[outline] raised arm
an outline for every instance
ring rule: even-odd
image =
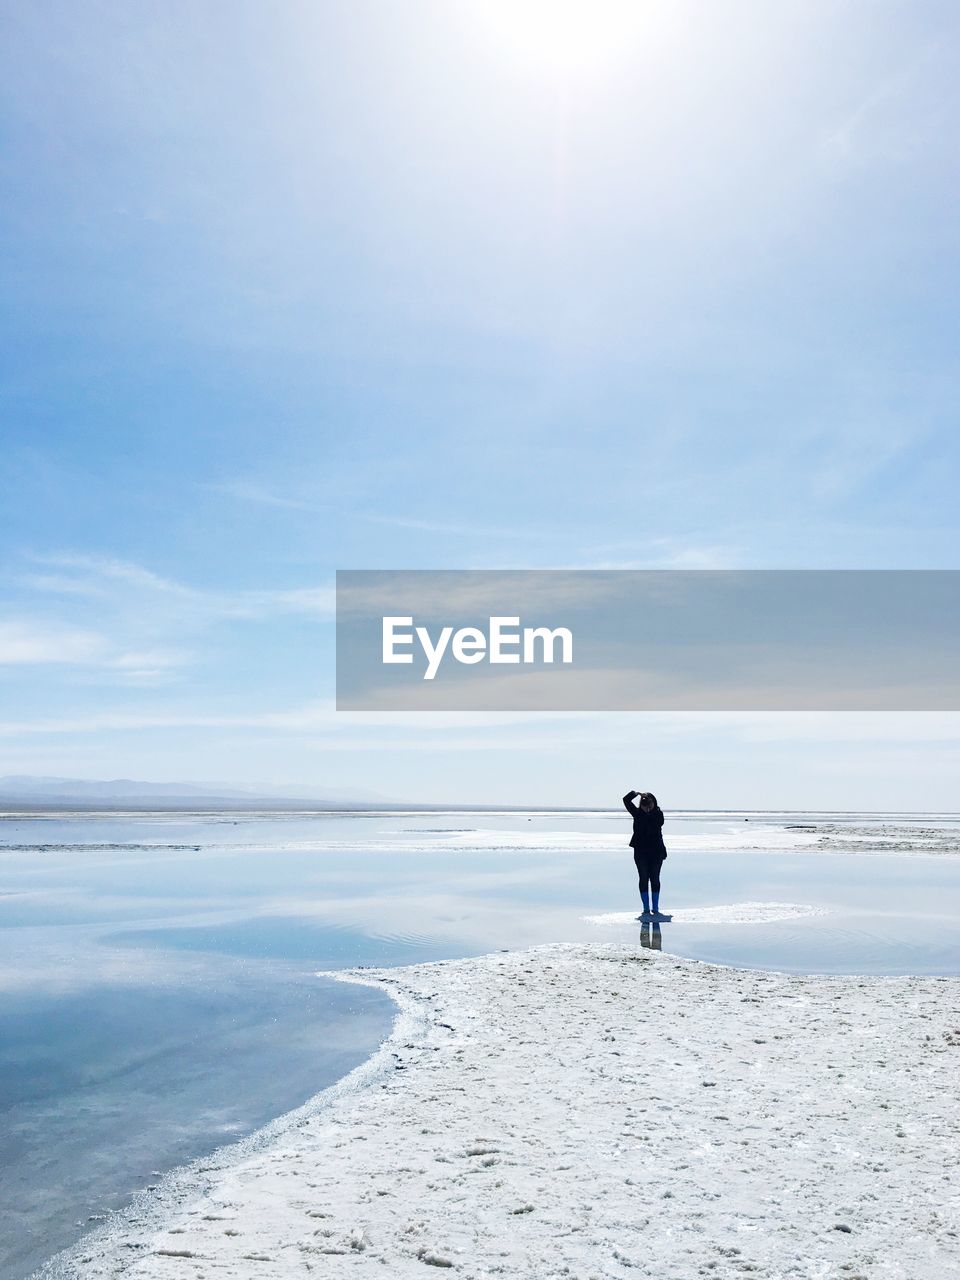
[[[636,816],[638,811],[637,806],[633,803],[635,798],[639,793],[634,790],[630,790],[623,798],[623,804],[631,816]]]

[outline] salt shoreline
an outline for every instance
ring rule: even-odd
[[[960,978],[807,977],[727,968],[624,945],[556,944],[471,959],[323,975],[385,989],[401,1009],[392,1034],[370,1061],[302,1108],[245,1141],[168,1178],[153,1202],[142,1200],[37,1273],[48,1278],[151,1280],[161,1277],[424,1276],[435,1266],[469,1277],[744,1277],[942,1277],[960,1268],[960,1111],[955,1094],[960,1048]]]

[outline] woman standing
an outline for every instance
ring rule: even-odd
[[[667,855],[663,840],[662,831],[664,816],[654,795],[648,792],[629,791],[623,798],[623,803],[633,820],[633,833],[630,841],[639,878],[640,893],[643,906],[642,920],[669,920],[670,917],[659,912],[660,882],[660,868]],[[639,805],[634,802],[639,796]]]

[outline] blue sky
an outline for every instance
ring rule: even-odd
[[[402,799],[598,802],[630,785],[649,785],[676,803],[799,804],[954,807],[960,723],[943,717],[641,717],[340,719],[333,712],[332,576],[337,568],[758,567],[957,568],[957,48],[956,7],[929,3],[657,4],[565,6],[572,23],[591,13],[568,57],[544,57],[556,32],[540,0],[390,4],[353,0],[60,5],[42,2],[2,6],[3,249],[3,501],[0,505],[0,772],[225,780],[371,790]]]

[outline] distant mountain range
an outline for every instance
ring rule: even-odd
[[[128,779],[95,780],[29,775],[0,775],[0,806],[36,808],[50,806],[154,808],[297,808],[306,806],[329,807],[377,807],[394,803],[390,798],[371,792],[338,792],[319,788],[288,786],[252,790],[238,789],[230,784],[173,782],[161,783]]]

